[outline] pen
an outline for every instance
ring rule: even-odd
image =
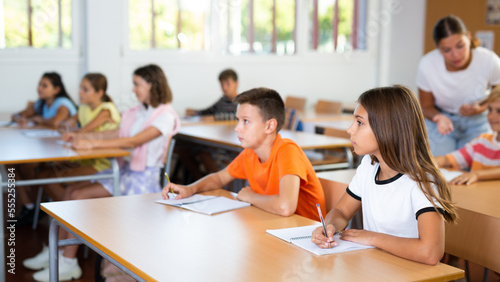
[[[165,175],[167,182],[167,184],[170,183],[170,180],[168,175],[166,171],[165,173]],[[175,194],[174,189],[173,191],[173,187],[172,189],[171,187],[169,192]]]
[[[324,221],[320,207],[318,202],[316,205],[317,207],[318,212],[322,225],[325,236],[328,237],[327,234],[327,233]],[[328,247],[331,248],[330,243],[328,243]]]

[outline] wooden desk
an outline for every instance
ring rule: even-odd
[[[480,265],[500,273],[500,180],[495,181],[484,181],[465,186],[451,185],[453,201],[458,209],[458,213],[460,218],[458,224],[446,224],[446,240],[445,251],[449,253]]]
[[[79,181],[108,178],[114,178],[114,187],[118,187],[119,179],[119,169],[116,158],[129,155],[129,151],[119,149],[80,150],[75,151],[56,142],[60,138],[30,138],[22,135],[21,131],[17,129],[7,128],[3,128],[0,132],[0,139],[2,143],[0,147],[0,171],[4,170],[4,166],[8,164],[19,164],[39,162],[78,160],[100,158],[110,158],[113,173],[109,174],[80,176],[68,177],[62,177],[16,181],[14,186],[40,185],[52,183]],[[4,230],[3,213],[3,193],[0,193],[0,217],[2,220],[0,223],[0,230]],[[0,247],[0,264],[5,265],[4,245],[2,240]],[[10,177],[4,183],[0,172],[0,188],[3,192],[3,186],[8,186]],[[15,220],[12,220],[15,215],[9,213],[8,217],[12,219],[7,220],[7,224],[15,224]],[[0,274],[0,282],[5,276],[5,267],[1,267]],[[114,189],[115,196],[119,193],[119,189]],[[16,264],[18,268],[21,262],[17,260]],[[16,174],[20,172],[15,171]]]
[[[194,116],[190,117],[184,116],[185,117],[181,117],[181,124],[182,126],[203,125],[207,125],[226,124],[230,124],[234,125],[238,122],[235,120],[223,120],[205,119],[201,116]]]
[[[266,229],[284,228],[297,226],[312,225],[314,221],[297,215],[282,217],[265,212],[253,206],[210,216],[174,207],[153,203],[160,197],[159,193],[144,195],[106,198],[65,202],[42,203],[42,209],[55,219],[51,225],[50,238],[50,248],[52,257],[57,259],[57,229],[59,224],[81,239],[85,244],[111,258],[135,274],[137,279],[151,281],[278,281],[286,280],[329,281],[447,281],[463,277],[462,270],[443,264],[430,266],[402,259],[377,249],[373,249],[323,256],[317,256],[266,233]],[[231,197],[226,190],[217,190],[209,193]],[[51,271],[55,272],[57,268],[53,267]]]
[[[299,114],[299,119],[302,123],[304,132],[315,133],[315,127],[319,124],[326,124],[340,122],[351,122],[352,124],[353,118],[353,114],[319,114],[313,111],[308,111]]]

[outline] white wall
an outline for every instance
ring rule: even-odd
[[[290,57],[266,56],[224,56],[214,53],[197,53],[165,51],[147,52],[132,52],[126,48],[127,37],[126,30],[126,1],[116,0],[101,1],[97,0],[88,0],[83,2],[79,14],[81,41],[67,56],[48,56],[39,52],[32,54],[0,49],[0,84],[2,88],[0,112],[11,112],[21,110],[28,99],[36,99],[36,86],[42,73],[48,70],[55,70],[61,72],[68,90],[76,101],[80,79],[88,71],[104,73],[108,79],[108,90],[121,110],[135,103],[131,80],[134,69],[148,63],[155,63],[161,66],[166,74],[174,94],[174,106],[181,114],[186,107],[200,108],[210,104],[220,97],[221,93],[217,78],[219,71],[230,66],[238,72],[240,79],[240,91],[260,86],[274,88],[284,96],[288,94],[307,96],[309,108],[320,98],[352,102],[365,90],[380,85],[399,83],[413,86],[418,60],[422,54],[425,1],[392,0],[369,1],[370,9],[368,22],[372,27],[368,40],[371,47],[369,52],[326,55],[308,53],[303,41],[298,43],[298,54]],[[299,36],[307,36],[307,19],[299,17]],[[389,22],[378,18],[384,9],[392,13]],[[299,0],[299,8],[307,6],[307,0]]]

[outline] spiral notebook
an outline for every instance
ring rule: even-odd
[[[338,235],[334,235],[334,240],[338,243],[335,247],[327,249],[323,249],[319,247],[315,244],[311,242],[311,235],[314,229],[322,225],[312,225],[310,226],[306,226],[290,228],[265,230],[267,233],[274,236],[279,238],[289,243],[291,243],[317,255],[322,255],[345,252],[366,249],[371,248],[375,248],[372,246],[368,246],[355,243],[349,241],[341,240]]]
[[[224,197],[208,196],[199,194],[195,194],[191,196],[183,199],[177,200],[172,198],[164,200],[158,200],[155,202],[162,204],[170,205],[210,215],[231,210],[242,208],[250,206],[250,203],[234,200]]]

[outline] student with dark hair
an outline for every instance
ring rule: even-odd
[[[255,88],[238,95],[235,99],[237,106],[236,118],[238,122],[235,128],[242,146],[244,150],[225,168],[217,172],[210,174],[190,185],[185,186],[169,183],[163,189],[162,194],[163,198],[168,198],[168,192],[172,189],[178,194],[176,198],[184,198],[196,193],[221,188],[236,179],[247,179],[250,185],[241,189],[238,194],[237,198],[242,201],[248,202],[266,211],[283,216],[298,214],[315,220],[319,219],[315,203],[319,203],[323,211],[325,210],[325,201],[322,187],[309,160],[302,150],[294,141],[282,138],[278,132],[283,127],[285,116],[284,104],[279,94],[274,90],[263,88]]]
[[[233,116],[236,111],[236,104],[233,103],[233,99],[237,96],[238,81],[238,77],[235,71],[231,69],[226,69],[220,73],[218,78],[223,92],[223,96],[219,100],[209,107],[205,109],[200,110],[186,109],[186,115],[191,116],[195,115],[208,116],[213,116],[217,119],[229,119]]]
[[[433,36],[436,49],[423,56],[419,64],[416,82],[419,90],[420,101],[426,121],[432,153],[436,156],[444,155],[461,147],[482,133],[489,131],[485,112],[487,105],[481,102],[487,97],[489,90],[500,83],[500,59],[494,52],[478,46],[478,41],[472,38],[461,19],[453,15],[449,15],[439,20],[434,27]]]
[[[373,246],[400,257],[419,262],[434,265],[438,263],[444,254],[445,222],[455,222],[457,215],[451,199],[449,186],[434,162],[429,146],[423,115],[417,99],[409,89],[400,86],[370,89],[359,97],[357,106],[354,112],[354,121],[347,131],[350,135],[356,155],[365,155],[346,191],[337,204],[325,217],[326,235],[321,227],[314,230],[311,241],[322,248],[335,248],[336,243],[333,239],[334,232],[341,231],[340,239]],[[349,220],[362,208],[363,220],[363,229],[345,229]]]

